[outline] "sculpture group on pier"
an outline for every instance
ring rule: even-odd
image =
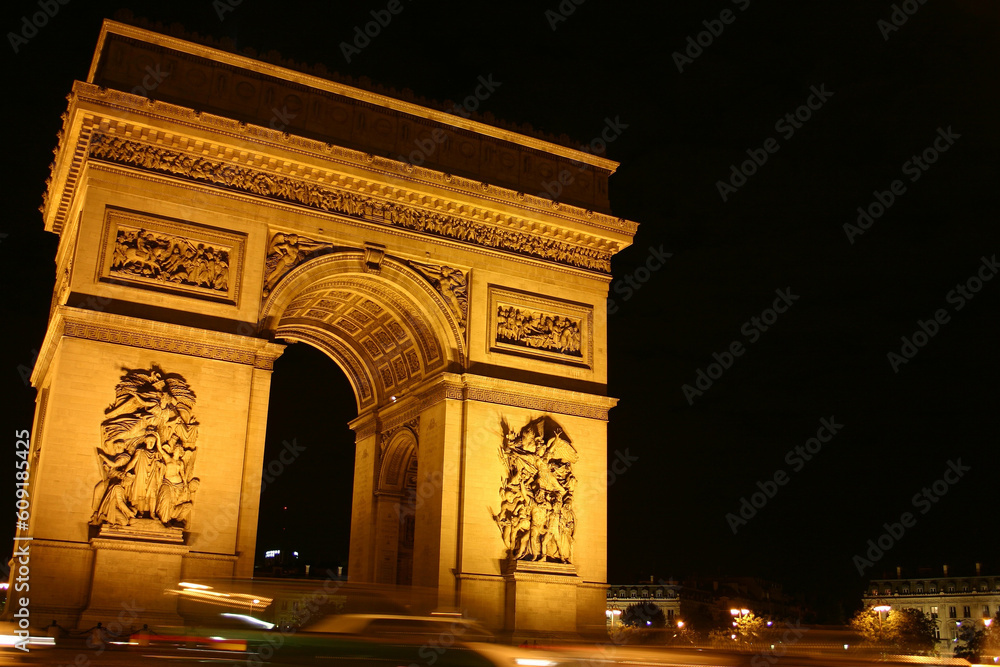
[[[184,379],[176,374],[168,374],[154,366],[150,369],[128,369],[117,386],[115,400],[105,411],[106,417],[102,423],[102,443],[96,449],[103,477],[95,486],[92,525],[128,526],[138,519],[154,519],[166,527],[185,527],[190,517],[199,480],[193,476],[197,451],[198,423],[192,413],[196,397]]]
[[[500,422],[503,438],[498,452],[505,469],[500,489],[500,510],[492,515],[500,530],[506,548],[508,560],[524,560],[560,563],[571,563],[576,520],[573,498],[577,482],[571,466],[578,461],[578,454],[565,432],[551,417],[544,416],[532,420],[520,430],[512,430],[504,420]]]

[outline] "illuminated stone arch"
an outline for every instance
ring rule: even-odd
[[[261,334],[290,342],[305,342],[323,351],[344,371],[355,393],[359,414],[370,408],[392,402],[437,373],[463,368],[465,361],[464,323],[459,321],[430,283],[402,260],[385,256],[374,271],[361,251],[347,251],[322,256],[304,262],[281,279],[263,305],[260,326]]]
[[[611,256],[630,245],[638,225],[610,214],[607,182],[617,163],[564,145],[139,28],[106,21],[87,80],[74,82],[42,208],[45,230],[60,235],[50,319],[30,382],[39,391],[30,441],[31,517],[17,537],[31,537],[31,614],[81,629],[115,620],[124,598],[143,610],[133,623],[181,625],[176,596],[164,596],[164,587],[194,580],[253,576],[271,376],[285,343],[303,342],[327,353],[350,381],[357,403],[348,577],[359,583],[407,581],[435,592],[437,608],[464,612],[510,634],[603,629],[606,588],[608,412],[617,401],[607,395],[607,327]],[[282,132],[273,128],[271,100],[294,88],[311,100]],[[143,456],[158,458],[174,472],[144,474],[144,493],[124,497],[138,442]],[[414,136],[446,138],[419,167],[387,156],[411,153]],[[147,74],[147,65],[187,74],[167,77],[149,97],[131,93]],[[536,195],[557,173],[577,173],[556,202]],[[509,538],[523,545],[529,519],[536,537],[528,551],[510,552]],[[533,471],[534,496],[528,499],[514,474]],[[573,434],[572,447],[548,429],[556,425]],[[401,534],[413,530],[411,566]],[[286,448],[279,463],[287,464],[296,453]]]

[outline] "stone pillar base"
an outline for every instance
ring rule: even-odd
[[[177,611],[178,596],[168,592],[178,588],[183,558],[188,552],[188,546],[174,542],[175,536],[166,530],[159,539],[147,534],[144,540],[125,536],[130,527],[113,531],[120,538],[96,537],[90,541],[94,554],[93,578],[88,605],[78,621],[78,629],[87,629],[101,622],[112,640],[117,636],[126,636],[132,627],[141,628],[143,624],[156,625],[183,625],[183,621]]]
[[[575,633],[577,629],[577,591],[580,581],[573,565],[518,560],[504,564],[504,578],[506,590],[505,633],[515,640],[532,636]]]

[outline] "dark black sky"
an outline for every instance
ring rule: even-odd
[[[615,281],[636,275],[654,247],[674,255],[625,301],[621,282],[610,324],[610,394],[622,400],[611,414],[609,447],[639,458],[609,489],[609,579],[617,581],[688,574],[759,574],[852,605],[863,583],[851,559],[908,510],[917,520],[871,571],[921,565],[997,563],[997,415],[999,279],[988,282],[961,308],[947,296],[1000,250],[997,216],[999,9],[989,0],[910,0],[911,16],[885,39],[878,22],[891,20],[892,3],[865,1],[777,3],[760,0],[693,0],[650,3],[586,0],[552,30],[545,10],[559,11],[559,2],[467,4],[403,2],[404,10],[349,64],[338,46],[386,2],[242,2],[220,20],[212,3],[77,2],[69,3],[16,54],[4,43],[7,212],[0,224],[0,262],[5,286],[5,432],[31,424],[34,395],[18,374],[42,340],[53,281],[55,238],[43,231],[37,208],[71,80],[85,78],[102,19],[124,6],[140,16],[283,56],[441,100],[464,98],[484,75],[502,83],[481,110],[587,143],[612,119],[625,126],[606,152],[622,165],[610,182],[614,213],[641,223],[634,245],[614,261]],[[355,410],[347,381],[325,357],[298,344],[275,366],[268,455],[292,438],[308,450],[265,491],[259,548],[283,543],[313,558],[346,561],[353,439],[345,424]],[[735,535],[725,516],[781,469],[791,480]],[[894,371],[886,357],[940,308],[951,318],[915,357]],[[736,340],[747,349],[691,406],[681,389]],[[852,245],[843,228],[896,179],[906,190]],[[716,183],[772,137],[779,148],[724,202]],[[959,459],[971,469],[924,515],[911,499]],[[815,434],[822,418],[832,418],[844,428],[797,472],[784,457]],[[743,326],[772,303],[779,288],[800,297],[752,344]],[[673,56],[724,12],[733,20],[680,73]],[[916,181],[903,164],[932,145],[940,130],[959,136]],[[780,120],[808,101],[813,87],[831,93],[792,134]],[[37,3],[15,0],[4,6],[0,29],[13,32]]]

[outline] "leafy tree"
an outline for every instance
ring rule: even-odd
[[[903,653],[920,654],[933,652],[936,642],[935,634],[936,624],[920,610],[912,609],[891,610],[883,615],[872,608],[868,608],[858,612],[851,620],[850,626],[862,636],[866,643],[880,647],[884,650]]]
[[[651,602],[640,602],[628,606],[623,612],[621,616],[621,623],[626,626],[646,628],[664,628],[666,625],[666,618],[662,608]]]
[[[975,625],[970,623],[963,623],[959,629],[958,642],[955,647],[954,652],[955,657],[965,659],[973,663],[987,663],[989,658],[1000,656],[1000,613],[999,611],[988,628],[978,630]]]
[[[751,613],[733,617],[730,627],[713,630],[709,635],[711,642],[718,647],[748,649],[771,643],[771,639],[774,632],[765,619]]]
[[[689,624],[675,617],[667,626],[663,632],[663,644],[671,646],[689,646],[696,645],[699,641],[699,635]]]

